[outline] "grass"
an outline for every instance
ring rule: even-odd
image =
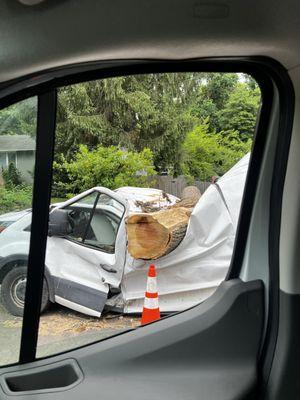
[[[9,189],[2,187],[0,189],[0,214],[1,214],[13,211],[20,211],[31,207],[32,197],[32,191],[31,187],[27,186],[20,186],[22,187],[17,187]]]
[[[15,211],[19,211],[27,209],[32,207],[32,187],[24,185],[19,187],[15,187],[8,189],[0,186],[0,214],[2,214]],[[51,204],[63,202],[67,199],[53,197],[55,198],[51,198]]]

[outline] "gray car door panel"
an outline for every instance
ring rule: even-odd
[[[36,366],[35,371],[51,368],[53,380],[46,374],[47,382],[51,381],[53,386],[42,391],[28,391],[29,386],[27,377],[27,393],[18,386],[18,392],[8,389],[6,383],[6,373],[11,378],[11,368],[4,369],[0,379],[3,392],[1,398],[11,398],[15,395],[19,399],[81,399],[85,398],[110,400],[122,397],[122,400],[149,399],[180,399],[225,400],[244,399],[254,390],[257,376],[257,360],[263,327],[264,311],[264,289],[261,281],[243,282],[237,279],[222,283],[213,295],[203,303],[193,308],[151,324],[74,351],[54,357],[50,360],[41,360],[26,366],[13,367],[15,377]],[[75,370],[74,381],[66,378],[66,386],[59,378],[57,388],[55,376],[58,376],[55,363],[64,361],[69,366],[69,359],[75,359],[84,377],[77,380]]]

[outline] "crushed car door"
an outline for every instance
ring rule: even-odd
[[[55,234],[48,238],[46,264],[53,279],[55,301],[72,309],[94,316],[100,316],[107,299],[109,287],[118,288],[122,277],[126,254],[126,240],[124,220],[126,201],[119,195],[105,188],[98,187],[87,191],[55,208],[52,213],[63,210],[67,213],[69,231],[61,236]]]

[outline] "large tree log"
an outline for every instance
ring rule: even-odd
[[[157,259],[167,254],[176,248],[182,240],[185,235],[189,218],[191,213],[191,208],[175,207],[171,207],[171,208],[157,212],[134,214],[128,217],[126,222],[128,241],[128,250],[134,259]]]
[[[128,242],[128,250],[134,259],[145,259],[147,260],[159,258],[171,252],[178,246],[185,236],[190,215],[194,207],[201,196],[199,189],[194,186],[189,186],[184,189],[182,195],[182,199],[175,204],[161,210],[157,211],[157,206],[155,207],[149,202],[139,202],[135,204],[140,207],[143,212],[131,215],[127,218],[126,222]]]

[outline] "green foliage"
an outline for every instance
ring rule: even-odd
[[[199,73],[191,72],[136,75],[111,78],[82,83],[61,88],[58,92],[58,102],[54,175],[54,195],[64,198],[66,194],[73,194],[96,185],[106,186],[113,189],[123,185],[149,186],[148,178],[136,172],[144,170],[148,176],[165,171],[171,175],[187,174],[190,178],[197,177],[203,180],[208,179],[213,175],[221,175],[250,149],[260,102],[260,91],[255,81],[249,76],[241,74],[223,73]],[[0,111],[0,134],[22,134],[35,135],[37,107],[36,98],[31,98]],[[8,184],[12,187],[20,183],[17,175]]]
[[[106,146],[114,145],[138,152],[145,148],[150,148],[154,156],[153,160],[157,171],[169,168],[175,171],[180,167],[180,147],[187,131],[194,125],[194,118],[187,113],[188,107],[195,94],[195,89],[199,84],[199,74],[189,74],[177,73],[175,74],[153,74],[122,77],[89,82],[62,88],[59,93],[56,147],[56,161],[59,161],[59,154],[63,154],[68,161],[72,159],[81,144],[85,144],[91,150],[99,145]]]
[[[221,176],[227,171],[241,158],[251,149],[251,141],[244,142],[240,141],[236,132],[231,132],[231,135],[224,137],[221,133],[217,133],[209,130],[209,121],[207,118],[203,123],[188,133],[183,144],[183,159],[182,168],[185,175],[198,178],[204,181],[209,180],[213,176]]]
[[[32,97],[17,103],[2,110],[0,110],[0,135],[16,135],[14,134],[30,135],[31,137],[35,137],[36,133],[37,107],[37,97]]]
[[[227,102],[230,95],[235,88],[238,81],[238,75],[234,73],[207,73],[203,75],[197,90],[197,93],[191,107],[191,115],[195,116],[201,121],[209,117],[209,124],[211,129],[222,129],[219,123],[217,114],[219,110],[223,109]]]
[[[31,207],[32,199],[32,188],[29,186],[19,186],[21,187],[16,187],[8,189],[0,187],[0,214],[13,211],[18,211],[26,209]]]
[[[155,172],[153,168],[153,157],[152,153],[149,149],[145,148],[141,152],[125,151],[113,146],[105,147],[99,146],[92,151],[88,150],[87,146],[81,145],[73,160],[69,162],[62,157],[59,163],[55,162],[54,167],[54,176],[53,195],[60,197],[68,196],[76,194],[95,186],[103,186],[111,189],[115,189],[121,186],[149,186],[149,179]]]
[[[206,83],[200,86],[200,93],[203,98],[210,99],[212,100],[218,110],[222,109],[225,105],[229,98],[230,94],[235,88],[237,84],[238,80],[238,74],[234,73],[206,73],[204,78]]]
[[[19,171],[13,163],[9,163],[8,168],[3,168],[2,166],[2,175],[4,182],[4,184],[7,189],[22,185],[22,182],[21,175]]]
[[[237,131],[241,140],[247,140],[253,137],[255,128],[260,100],[260,92],[258,86],[251,90],[246,83],[238,83],[235,88],[235,90],[231,93],[225,106],[218,113],[218,124],[225,133],[228,131]]]

